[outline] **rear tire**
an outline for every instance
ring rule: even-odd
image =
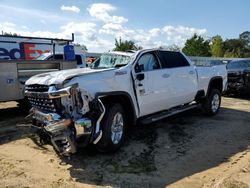
[[[124,142],[126,124],[125,113],[121,104],[115,103],[117,104],[110,104],[106,105],[106,111],[103,119],[101,123],[101,129],[103,134],[101,139],[96,145],[97,150],[101,152],[114,152],[120,148]]]
[[[202,104],[203,111],[207,114],[207,115],[212,116],[217,114],[220,108],[221,102],[221,92],[217,89],[212,89],[209,93],[207,97],[203,103]]]

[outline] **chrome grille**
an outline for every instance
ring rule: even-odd
[[[55,101],[52,99],[36,98],[32,98],[30,97],[28,98],[30,103],[32,106],[33,107],[34,107],[43,111],[52,112],[56,112]]]
[[[40,85],[37,84],[33,85],[29,85],[25,87],[26,90],[30,92],[47,92],[49,90],[49,86],[45,85]]]

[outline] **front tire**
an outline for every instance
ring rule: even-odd
[[[126,117],[123,108],[121,104],[115,103],[117,104],[110,104],[106,105],[106,112],[103,119],[101,123],[101,129],[103,133],[101,140],[97,143],[96,148],[101,152],[114,152],[119,149],[122,145],[124,141],[126,124]]]
[[[221,94],[219,90],[217,89],[212,89],[205,100],[202,105],[203,111],[208,115],[212,116],[217,114],[220,108],[221,102]]]

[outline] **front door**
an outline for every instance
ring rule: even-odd
[[[168,82],[170,82],[165,74],[163,69],[161,69],[161,66],[158,60],[156,55],[152,52],[148,53],[146,53],[141,56],[137,62],[135,68],[135,86],[137,97],[138,102],[140,110],[140,116],[144,116],[150,114],[166,109],[167,109],[166,102],[167,95],[169,87],[168,89],[167,85],[171,84]],[[165,79],[162,78],[165,76]]]

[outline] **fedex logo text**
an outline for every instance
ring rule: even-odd
[[[31,60],[35,58],[44,53],[50,52],[50,50],[44,49],[45,50],[39,49],[38,50],[39,46],[37,44],[31,43],[20,43],[19,45],[19,49],[17,48],[13,48],[8,50],[8,49],[1,47],[0,48],[0,59],[20,59]]]

